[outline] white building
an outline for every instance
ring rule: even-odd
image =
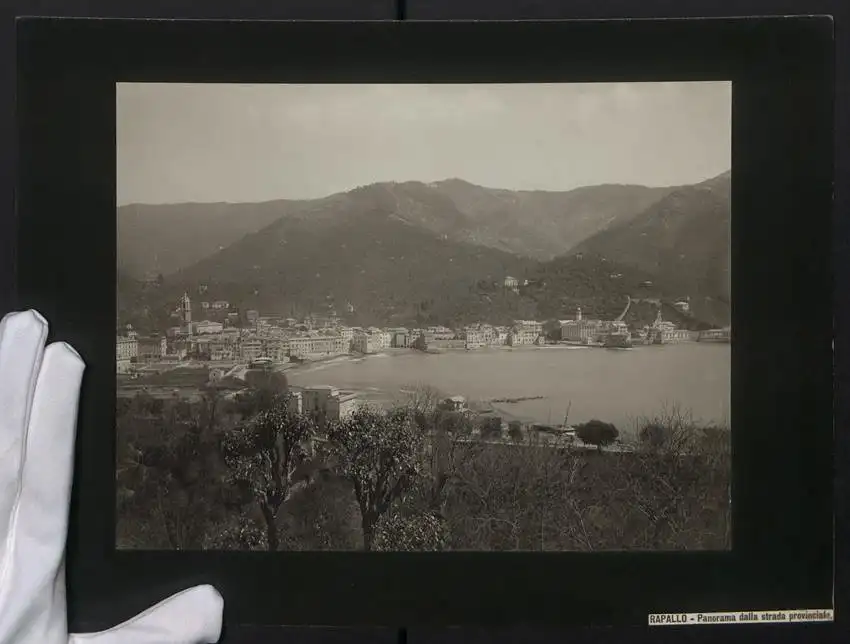
[[[320,429],[324,429],[328,423],[341,421],[348,417],[357,409],[359,402],[358,395],[352,392],[343,391],[331,386],[314,386],[302,388],[293,392],[298,394],[295,398],[300,408],[295,410],[308,415],[316,422]]]
[[[318,335],[314,336],[302,336],[289,338],[288,343],[290,356],[303,359],[322,357],[345,354],[349,351],[347,343],[343,337],[338,335]]]
[[[366,332],[358,332],[353,335],[351,342],[352,351],[364,354],[370,354],[375,353],[381,350],[380,339],[377,335]]]
[[[224,329],[224,325],[219,322],[204,320],[205,321],[198,322],[194,325],[196,333],[200,335],[221,333]]]
[[[460,337],[465,341],[465,347],[468,349],[476,349],[486,345],[485,336],[484,332],[479,328],[466,328]]]
[[[516,320],[514,323],[514,328],[515,332],[523,331],[532,333],[538,336],[543,335],[543,323],[541,322],[530,320]]]
[[[508,337],[508,342],[511,346],[532,345],[540,343],[542,335],[530,330],[522,329],[515,329]]]
[[[565,341],[589,344],[598,341],[600,334],[603,332],[601,320],[591,320],[583,318],[581,307],[577,307],[575,318],[574,320],[569,320],[561,321],[561,339]]]
[[[116,369],[117,373],[128,373],[131,368],[131,364],[138,358],[139,348],[138,341],[134,334],[131,336],[116,336]]]

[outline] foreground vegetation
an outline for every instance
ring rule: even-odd
[[[261,385],[229,401],[210,388],[200,402],[156,400],[144,394],[119,402],[117,417],[118,547],[143,549],[404,550],[555,551],[725,549],[730,547],[729,502],[731,468],[728,429],[699,426],[677,408],[639,422],[640,443],[634,451],[608,451],[617,430],[606,423],[588,424],[584,434],[600,437],[596,451],[539,442],[515,431],[500,437],[493,427],[481,432],[472,416],[439,410],[437,392],[419,387],[388,411],[365,407],[311,439],[316,428],[312,417],[290,413],[286,390]]]

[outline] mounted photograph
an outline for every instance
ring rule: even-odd
[[[116,388],[116,546],[122,550],[405,551],[481,552],[724,551],[732,549],[731,278],[732,83],[727,81],[457,84],[322,84],[118,83],[116,90],[117,235]]]

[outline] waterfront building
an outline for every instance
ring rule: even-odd
[[[659,344],[685,342],[699,340],[699,333],[690,331],[685,329],[678,329],[674,323],[662,319],[660,305],[658,311],[655,321],[645,329],[645,342],[648,344]]]
[[[490,346],[498,343],[498,334],[496,330],[492,325],[481,323],[468,326],[465,330],[464,340],[465,338],[468,344],[473,344],[479,346]],[[468,335],[472,331],[472,338]]]
[[[605,342],[610,336],[615,335],[620,336],[629,335],[628,325],[621,321],[616,320],[612,321],[603,321],[599,322],[596,340],[600,342]]]
[[[395,348],[409,348],[412,342],[410,333],[406,332],[396,332],[393,337],[393,341],[392,346]]]
[[[293,337],[288,340],[289,355],[301,359],[311,359],[336,355],[341,355],[348,352],[347,344],[344,338],[339,335],[317,335],[315,336],[307,336]]]
[[[539,344],[542,335],[531,330],[523,329],[519,329],[513,331],[508,337],[508,343],[512,346],[528,345]]]
[[[466,349],[476,349],[485,345],[484,333],[481,329],[473,328],[468,328],[464,330],[460,339],[464,341]]]
[[[336,334],[342,337],[349,347],[354,335],[354,329],[350,327],[342,326],[336,327]]]
[[[561,325],[561,339],[565,341],[589,344],[598,341],[600,335],[603,333],[602,322],[599,320],[583,319],[581,308],[577,307],[575,319],[563,321]]]
[[[394,328],[389,330],[391,337],[391,341],[390,346],[394,348],[407,348],[411,346],[412,341],[410,332],[405,328]]]
[[[539,336],[543,335],[543,323],[541,322],[530,320],[516,320],[514,323],[514,330],[516,333],[523,332],[533,333],[535,336]]]
[[[380,343],[381,338],[375,334],[363,331],[359,331],[354,334],[351,343],[351,347],[353,351],[364,354],[370,354],[378,352],[381,348]]]
[[[698,333],[683,329],[677,329],[664,329],[662,332],[662,343],[666,343],[689,342],[697,339]]]
[[[695,339],[698,341],[731,342],[731,327],[726,327],[719,329],[713,329],[702,331],[697,334]]]
[[[380,350],[386,349],[392,347],[392,339],[393,335],[391,332],[380,329],[373,330],[373,334],[376,338],[376,343]]]
[[[504,288],[509,290],[518,291],[518,281],[516,277],[510,276],[506,276],[504,279]]]
[[[439,340],[451,340],[456,339],[456,335],[455,331],[443,326],[431,326],[426,329],[426,339]]]

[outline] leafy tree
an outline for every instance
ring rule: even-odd
[[[395,501],[404,497],[420,473],[423,437],[409,411],[405,409],[395,409],[384,412],[363,405],[341,422],[333,423],[327,434],[333,445],[340,473],[351,482],[360,510],[364,550],[372,550],[375,524],[387,512]]]
[[[281,515],[282,533],[286,540],[286,548],[292,550],[325,551],[355,550],[360,547],[360,519],[358,505],[349,482],[330,471],[320,470],[314,478],[312,484],[302,489],[287,502]]]
[[[425,419],[426,444],[423,453],[423,468],[416,484],[418,500],[421,504],[420,508],[436,514],[442,513],[445,506],[447,489],[455,481],[462,457],[461,443],[457,440],[467,438],[472,434],[473,424],[471,415],[467,413],[435,408]]]
[[[584,443],[594,445],[601,451],[603,447],[614,443],[620,433],[613,424],[594,419],[576,426],[576,434]]]
[[[547,341],[556,342],[561,340],[561,328],[559,320],[547,320],[543,326],[543,331]]]
[[[303,445],[312,435],[315,426],[308,417],[291,412],[287,398],[279,401],[271,408],[260,412],[242,427],[226,432],[222,441],[222,450],[232,483],[249,494],[258,505],[265,523],[268,550],[277,550],[280,543],[277,526],[277,517],[281,506],[290,496],[293,486],[293,476],[297,467],[306,457]]]
[[[448,536],[446,523],[441,517],[431,513],[426,513],[409,516],[404,516],[398,513],[390,513],[382,517],[376,525],[373,546],[373,550],[386,551],[437,551],[444,550],[448,543]]]
[[[186,401],[170,401],[164,407],[160,416],[153,416],[143,409],[148,402],[142,397],[117,418],[117,432],[118,444],[116,470],[118,491],[119,530],[122,542],[181,550],[202,547],[208,523],[220,521],[227,508],[221,484],[223,466],[219,456],[213,426],[214,402],[206,399],[199,404],[190,404]]]

